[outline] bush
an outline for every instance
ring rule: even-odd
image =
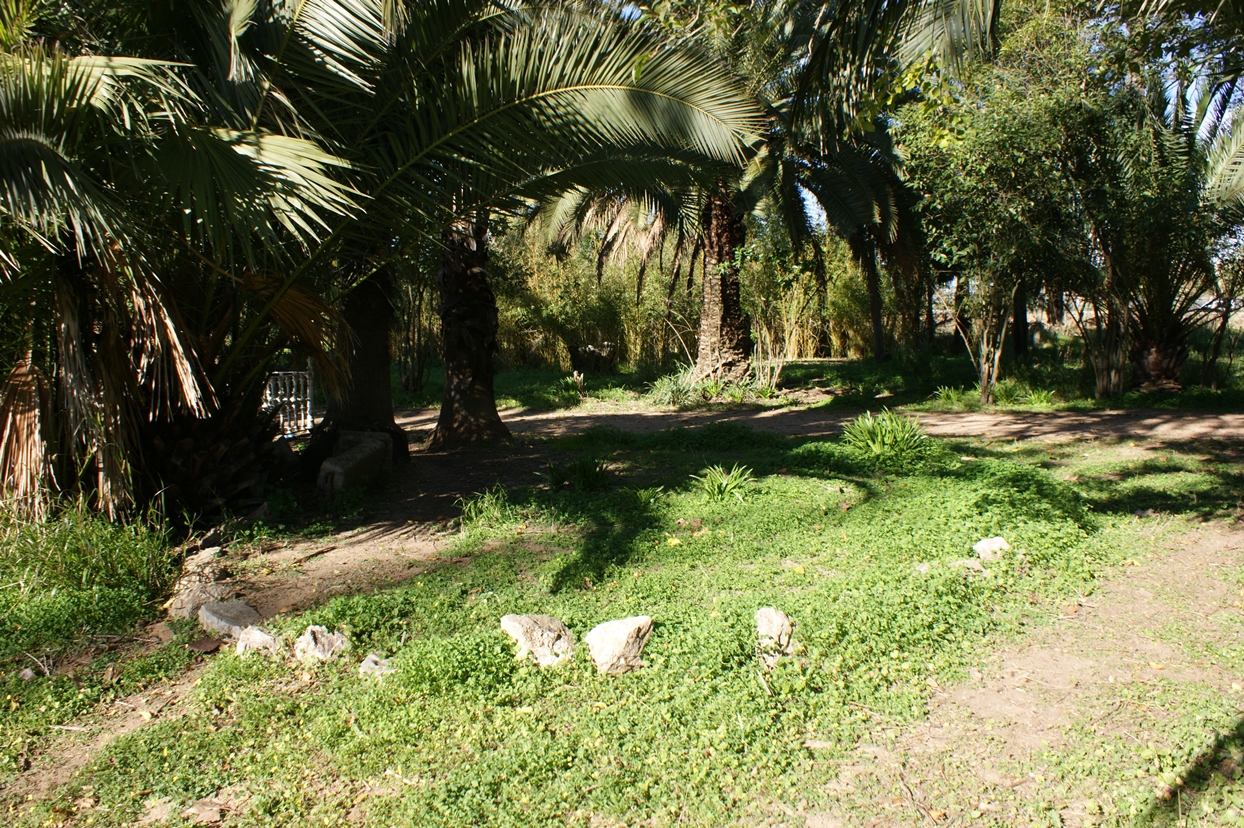
[[[843,439],[849,448],[877,467],[889,470],[902,470],[917,466],[928,457],[930,446],[927,435],[914,418],[902,417],[886,409],[876,417],[867,411],[844,428]]]

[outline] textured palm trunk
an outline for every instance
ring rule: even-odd
[[[326,422],[330,429],[386,432],[392,436],[395,460],[408,460],[408,447],[405,433],[395,422],[391,388],[391,359],[390,342],[394,313],[391,297],[394,287],[391,274],[383,270],[369,278],[345,296],[341,308],[342,317],[351,332],[346,358],[349,369],[350,386],[342,399],[330,402]]]
[[[1181,378],[1183,369],[1189,354],[1189,348],[1186,341],[1159,343],[1135,342],[1129,353],[1135,382],[1143,388],[1178,391],[1182,389]]]
[[[489,441],[509,439],[510,433],[496,412],[493,359],[497,351],[498,312],[486,269],[488,257],[486,243],[488,229],[486,215],[457,222],[444,234],[445,252],[438,278],[441,296],[440,310],[445,368],[444,392],[438,423],[427,445],[430,450],[442,450]]]
[[[696,366],[696,377],[738,382],[745,380],[749,374],[752,349],[750,321],[742,309],[736,253],[746,243],[746,226],[744,218],[735,212],[726,188],[722,188],[710,198],[706,207],[703,291]]]

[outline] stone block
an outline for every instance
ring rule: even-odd
[[[515,640],[518,646],[517,658],[522,659],[530,655],[537,665],[544,666],[552,666],[573,655],[574,649],[573,636],[567,627],[557,618],[545,615],[510,615],[502,616],[500,623],[502,630]]]
[[[346,450],[325,460],[321,466],[317,481],[318,486],[324,493],[329,494],[348,488],[366,485],[391,467],[391,442],[387,445],[379,440],[368,439],[359,441]]]
[[[209,632],[217,632],[231,638],[239,638],[244,630],[262,620],[258,612],[252,607],[241,601],[219,601],[206,604],[199,608],[198,619],[202,627]]]

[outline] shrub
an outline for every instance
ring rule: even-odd
[[[930,444],[924,431],[914,418],[902,417],[885,408],[880,415],[873,416],[871,412],[865,412],[844,428],[843,439],[850,449],[878,467],[893,470],[903,470],[919,464],[928,456]]]
[[[701,475],[692,475],[691,479],[695,482],[695,487],[711,500],[721,501],[732,495],[743,503],[743,493],[754,481],[752,469],[735,464],[729,472],[719,465],[712,466],[702,471]]]

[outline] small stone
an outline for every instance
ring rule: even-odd
[[[158,622],[151,625],[147,630],[148,634],[156,638],[160,645],[166,644],[174,640],[175,634],[169,625],[163,622]]]
[[[794,622],[784,613],[772,607],[764,607],[757,610],[755,617],[758,639],[758,644],[761,657],[767,669],[771,669],[781,656],[794,654],[796,644],[793,637]]]
[[[176,592],[168,604],[168,612],[170,617],[176,619],[189,619],[196,618],[202,606],[211,603],[231,599],[234,593],[232,589],[225,585],[195,582],[183,585]]]
[[[240,657],[251,651],[265,651],[277,655],[281,654],[283,647],[280,639],[255,626],[248,626],[238,637],[236,652]]]
[[[220,822],[222,818],[222,805],[213,799],[203,799],[194,803],[182,812],[182,816],[190,819],[197,824],[212,824]]]
[[[18,674],[20,679],[25,682],[33,681],[37,677],[34,671],[29,668],[24,668]]]
[[[928,562],[923,562],[915,565],[914,570],[917,574],[925,575],[929,574],[932,568],[932,564]]]
[[[191,642],[187,645],[189,649],[202,654],[209,654],[214,652],[220,648],[222,641],[218,639],[210,636],[201,638]]]
[[[950,562],[949,566],[953,568],[963,568],[977,572],[984,572],[984,567],[980,559],[973,558],[958,560]]]
[[[326,661],[334,659],[348,647],[348,640],[343,633],[329,633],[325,627],[317,625],[312,625],[295,641],[295,657],[304,662],[316,660]]]
[[[500,625],[503,631],[515,640],[518,646],[516,657],[522,659],[529,655],[539,666],[552,666],[573,655],[574,643],[572,634],[562,621],[554,617],[545,615],[521,615],[507,614],[500,619]]]
[[[973,551],[981,561],[990,562],[1000,561],[1004,553],[1010,550],[1010,545],[1005,539],[999,536],[995,536],[978,541],[973,547]]]
[[[359,669],[360,677],[365,677],[372,674],[378,678],[383,675],[395,672],[395,668],[390,666],[387,659],[382,658],[378,653],[370,653],[361,663]]]
[[[205,630],[218,632],[231,638],[238,638],[246,628],[262,620],[258,612],[252,607],[241,601],[218,601],[203,605],[198,611],[198,620]]]
[[[652,630],[652,619],[648,616],[636,616],[602,623],[591,630],[584,638],[599,673],[603,674],[620,675],[643,666],[640,656]]]

